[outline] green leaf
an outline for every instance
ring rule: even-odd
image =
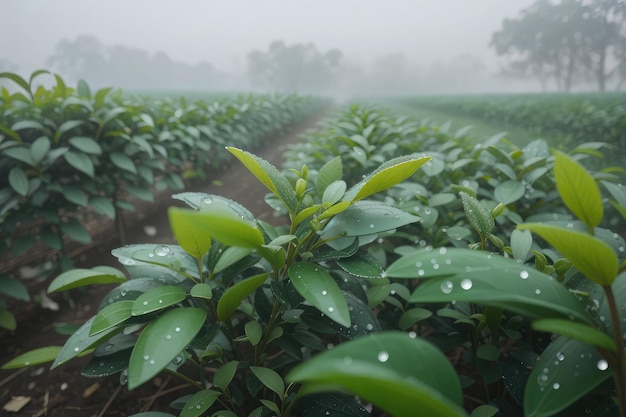
[[[413,279],[418,278],[423,280],[412,295],[409,301],[417,303],[425,303],[462,301],[499,307],[535,318],[568,318],[570,315],[583,322],[589,322],[590,319],[582,303],[562,285],[549,276],[509,258],[483,252],[453,248],[440,248],[436,250],[421,249],[403,256],[389,266],[386,271],[388,277]]]
[[[75,357],[86,353],[92,348],[97,346],[121,330],[122,329],[114,327],[107,330],[91,336],[89,334],[95,317],[92,317],[86,322],[68,338],[65,344],[60,351],[50,368],[53,369]]]
[[[126,281],[124,274],[120,271],[114,268],[102,266],[90,269],[73,269],[65,272],[56,277],[50,284],[47,291],[50,293],[63,291],[87,285],[96,284],[120,283]]]
[[[12,331],[16,329],[17,327],[17,323],[15,319],[15,318],[11,312],[4,308],[0,307],[0,328],[4,328]]]
[[[49,151],[51,146],[50,140],[46,137],[40,137],[33,142],[30,149],[32,159],[34,164],[39,164],[43,159]]]
[[[169,220],[172,231],[179,244],[187,253],[196,258],[200,258],[208,252],[211,246],[211,236],[205,229],[196,227],[196,212],[180,209],[170,208],[168,211]]]
[[[262,382],[264,386],[276,393],[282,399],[285,393],[285,388],[283,378],[277,373],[271,369],[263,367],[251,366],[250,369],[255,376]]]
[[[329,239],[337,237],[350,236],[361,236],[373,234],[394,229],[420,220],[421,219],[402,210],[379,202],[367,201],[361,201],[353,204],[341,213],[333,217],[324,228],[321,233],[322,239]]]
[[[67,140],[71,145],[82,152],[94,155],[102,155],[102,149],[96,141],[91,138],[87,137],[82,137],[73,137]]]
[[[254,223],[242,218],[233,211],[228,211],[220,207],[214,209],[209,211],[196,211],[174,207],[171,207],[168,212],[170,216],[185,216],[187,224],[193,224],[197,235],[202,237],[207,236],[211,236],[215,239],[229,246],[237,246],[249,248],[258,248],[265,242],[262,233]]]
[[[246,323],[244,328],[245,334],[252,345],[255,346],[259,343],[262,337],[262,333],[263,331],[261,325],[256,321],[253,320]]]
[[[133,315],[131,313],[134,301],[128,300],[122,300],[109,305],[100,310],[96,316],[90,329],[89,335],[92,336],[114,327],[125,321]]]
[[[316,189],[319,194],[323,194],[329,185],[334,182],[342,180],[343,175],[343,168],[341,158],[337,156],[324,164],[320,169],[317,176],[316,181]]]
[[[607,334],[591,326],[563,319],[541,319],[533,321],[532,326],[534,330],[557,334],[563,336],[580,341],[587,344],[613,352],[617,352],[615,341]]]
[[[195,284],[192,288],[190,292],[190,295],[195,298],[200,298],[209,300],[213,297],[212,293],[212,289],[210,285],[206,283],[198,283],[200,284]]]
[[[209,389],[205,389],[195,393],[186,403],[179,416],[180,417],[198,417],[203,415],[215,402],[220,395],[220,393],[214,390]]]
[[[60,138],[62,134],[67,132],[74,128],[79,126],[85,123],[85,121],[81,120],[69,120],[64,122],[63,122],[59,127],[55,135],[55,138]]]
[[[532,234],[527,230],[514,229],[511,233],[510,241],[510,245],[512,250],[513,257],[517,260],[521,262],[525,261],[533,243]]]
[[[0,294],[4,294],[15,299],[25,301],[30,301],[30,297],[26,286],[16,279],[7,277],[0,277]]]
[[[554,174],[558,191],[567,207],[582,221],[587,225],[588,229],[592,229],[599,224],[603,216],[603,209],[602,198],[597,184],[591,175],[577,162],[571,159],[566,155],[560,152],[555,152],[555,159]]]
[[[128,367],[132,344],[128,349],[112,352],[108,351],[106,355],[97,356],[94,350],[94,354],[86,365],[82,368],[81,375],[90,378],[102,378],[120,373]],[[113,338],[112,338],[103,345],[106,346],[110,346],[109,344]]]
[[[17,84],[28,93],[30,94],[31,93],[29,84],[26,81],[26,80],[21,77],[17,74],[9,72],[3,72],[1,73],[0,74],[0,78],[6,78],[11,80]]]
[[[269,273],[263,273],[244,279],[226,290],[218,302],[217,311],[218,319],[223,322],[230,319],[231,316],[239,306],[241,302],[263,284],[269,275]]]
[[[494,197],[496,201],[507,205],[516,201],[523,197],[526,190],[523,184],[518,181],[509,180],[500,183],[495,187],[494,192]]]
[[[144,187],[129,185],[126,186],[126,191],[133,196],[143,201],[154,202],[154,197],[151,191],[148,187]]]
[[[332,183],[324,190],[322,198],[322,202],[325,204],[334,204],[339,202],[345,193],[347,186],[344,180],[340,180]]]
[[[351,324],[348,306],[341,290],[333,278],[321,267],[315,264],[307,262],[298,262],[291,265],[288,271],[289,276],[298,293],[320,311],[334,321],[348,328]]]
[[[25,163],[31,166],[35,166],[31,153],[29,149],[23,146],[13,146],[15,147],[8,148],[3,151],[3,154],[10,157],[14,159]]]
[[[236,247],[229,247],[223,250],[213,269],[213,273],[217,273],[221,272],[230,266],[234,264],[240,260],[244,258],[252,252],[252,249],[248,248]]]
[[[424,308],[413,308],[405,311],[400,317],[399,324],[400,329],[405,330],[409,329],[415,324],[420,321],[427,319],[432,316],[432,312]]]
[[[213,380],[213,384],[217,387],[223,391],[225,391],[232,380],[237,370],[239,362],[235,360],[228,362],[217,369],[214,375]]]
[[[11,126],[12,131],[17,131],[25,129],[32,129],[43,130],[44,126],[39,121],[33,120],[20,120]]]
[[[475,198],[464,192],[459,192],[467,219],[472,226],[479,234],[482,240],[486,239],[488,235],[492,232],[495,226],[494,220],[489,210],[484,206]]]
[[[563,337],[559,337],[543,351],[528,379],[524,395],[524,409],[527,417],[545,417],[552,416],[565,409],[612,377],[613,373],[595,348],[579,341]]]
[[[335,262],[345,271],[352,275],[363,278],[383,278],[383,268],[374,257],[362,252],[358,252],[352,256],[335,260],[337,261]]]
[[[572,263],[580,272],[593,281],[601,285],[611,285],[616,278],[618,273],[618,259],[611,247],[599,239],[586,233],[575,230],[539,223],[526,223],[517,226],[519,229],[532,231],[548,242],[565,257],[569,259]]]
[[[70,202],[82,207],[86,207],[88,203],[88,197],[86,193],[82,190],[78,188],[73,187],[65,186],[62,194],[65,199]]]
[[[261,158],[248,152],[232,147],[226,147],[227,150],[243,163],[250,172],[264,185],[281,200],[292,213],[296,211],[298,202],[295,191],[288,181],[273,165]]]
[[[28,192],[28,179],[26,175],[23,170],[18,167],[15,167],[10,170],[8,178],[10,184],[14,191],[23,196],[26,196]]]
[[[481,405],[474,409],[470,415],[470,417],[492,417],[496,415],[500,410],[496,407],[489,405],[483,404],[485,405]]]
[[[64,153],[63,156],[67,163],[79,171],[84,173],[90,177],[94,178],[94,168],[93,163],[91,159],[88,155],[70,150]]]
[[[403,181],[415,173],[422,165],[431,160],[430,156],[423,156],[418,158],[408,157],[402,157],[391,160],[381,166],[371,174],[348,191],[343,199],[349,201],[357,201],[392,187]]]
[[[150,290],[139,296],[134,302],[132,309],[132,315],[137,316],[146,314],[166,308],[179,303],[185,299],[187,294],[183,288],[176,286],[162,286]]]
[[[69,238],[73,240],[81,243],[88,244],[92,242],[91,237],[89,234],[75,218],[70,218],[65,222],[60,224],[60,228],[63,234]]]
[[[321,393],[306,395],[299,399],[296,404],[295,411],[302,417],[325,417],[329,416],[350,417],[371,417],[370,413],[367,412],[355,398],[346,394],[333,392]]]
[[[137,175],[137,169],[133,161],[126,155],[122,153],[118,152],[114,152],[109,155],[109,157],[112,163],[119,168],[123,170],[131,173]]]
[[[424,416],[452,417],[467,416],[462,407],[462,391],[456,372],[444,354],[433,345],[419,338],[412,338],[404,332],[387,332],[379,334],[372,334],[342,344],[317,356],[293,369],[287,376],[287,381],[304,383],[303,392],[325,391],[334,386],[342,386],[351,392],[376,405],[395,417],[414,417],[417,409]]]
[[[43,363],[52,362],[58,355],[62,348],[61,346],[48,346],[41,348],[35,349],[20,355],[6,363],[2,367],[2,369],[14,369],[41,364]]]
[[[243,219],[254,221],[255,219],[253,214],[249,210],[239,203],[233,200],[217,195],[204,193],[188,192],[173,194],[172,198],[177,199],[184,202],[196,210],[205,211],[211,211],[218,207],[227,210],[233,211]]]
[[[106,197],[94,196],[89,199],[89,205],[98,213],[106,216],[112,219],[115,219],[116,215],[115,207],[111,201]]]
[[[139,337],[132,351],[128,371],[128,388],[133,389],[146,382],[155,376],[167,366],[194,338],[202,327],[206,317],[206,311],[195,307],[170,309],[148,324]]]
[[[77,91],[80,96],[84,98],[91,98],[91,92],[89,87],[86,81],[82,79],[80,79],[77,84]]]

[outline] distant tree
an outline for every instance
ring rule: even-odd
[[[509,67],[503,72],[511,76],[538,78],[545,92],[549,80],[553,80],[561,91],[570,91],[572,86],[587,79],[595,79],[599,91],[604,91],[608,80],[614,75],[622,59],[617,55],[617,51],[626,38],[623,30],[625,14],[624,0],[564,0],[554,3],[550,0],[538,0],[530,7],[522,11],[519,19],[505,19],[501,29],[493,34],[490,44],[499,56],[508,56],[512,58]],[[614,63],[613,68],[607,69],[609,61]]]
[[[332,49],[325,53],[321,53],[313,43],[288,45],[281,41],[273,41],[267,51],[254,50],[247,55],[247,72],[253,84],[257,87],[282,91],[301,91],[322,92],[328,90],[336,83],[338,71],[343,55],[338,49]]]
[[[168,55],[160,51],[153,55],[142,49],[119,45],[105,46],[96,38],[92,36],[82,35],[73,40],[63,40],[57,44],[55,52],[48,60],[48,64],[63,75],[75,81],[82,78],[97,86],[113,86],[131,89],[185,89],[200,88],[207,89],[216,88],[220,74],[207,62],[201,62],[196,65],[173,61]]]

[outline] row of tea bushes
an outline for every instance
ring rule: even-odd
[[[382,328],[418,331],[426,327],[431,334],[430,339],[443,349],[462,348],[464,359],[480,376],[470,373],[461,376],[466,388],[497,393],[492,402],[507,413],[518,412],[527,392],[526,407],[533,408],[534,415],[552,415],[548,410],[562,409],[580,400],[578,407],[606,411],[606,403],[599,405],[591,390],[611,377],[603,372],[605,363],[594,347],[562,337],[551,344],[550,339],[532,331],[527,317],[548,319],[553,313],[521,307],[517,303],[541,304],[542,310],[550,305],[544,290],[538,283],[526,301],[514,281],[509,282],[504,279],[515,275],[523,283],[531,271],[550,277],[572,294],[588,294],[577,301],[564,294],[577,311],[586,311],[585,321],[594,321],[600,330],[611,335],[602,287],[587,276],[583,257],[600,256],[582,243],[575,257],[551,238],[537,239],[521,226],[538,224],[567,235],[565,240],[578,243],[590,229],[597,243],[616,255],[607,264],[623,264],[626,258],[623,235],[626,212],[626,191],[623,185],[623,168],[605,167],[589,174],[591,184],[585,184],[575,167],[579,164],[596,166],[604,144],[596,142],[579,143],[561,157],[543,140],[537,140],[520,149],[498,134],[476,145],[476,139],[448,133],[445,127],[423,124],[375,106],[354,105],[327,123],[328,129],[310,136],[308,142],[294,146],[286,155],[288,167],[293,168],[305,162],[312,178],[319,174],[329,159],[340,157],[343,162],[343,178],[355,183],[379,163],[401,155],[416,153],[432,157],[412,177],[381,195],[385,202],[421,218],[419,222],[408,225],[395,232],[361,237],[361,245],[367,245],[369,270],[385,271],[382,279],[365,279],[369,306],[377,311]],[[577,352],[589,358],[591,384],[586,384],[581,372],[541,375],[542,368],[557,372],[551,361],[569,359]],[[589,223],[574,206],[588,200],[595,200],[595,220]],[[610,388],[599,396],[603,402],[610,398]],[[593,193],[594,186],[603,194],[603,201]],[[551,355],[536,363],[545,350]],[[429,281],[422,289],[416,279]],[[479,284],[492,289],[480,292]]]
[[[262,141],[282,134],[286,128],[325,105],[325,100],[294,95],[252,95],[218,99],[211,102],[170,98],[150,99],[126,94],[122,91],[106,88],[93,92],[83,80],[75,88],[68,87],[60,76],[54,74],[55,84],[51,87],[35,86],[34,81],[48,72],[36,71],[28,81],[12,73],[1,73],[0,78],[14,82],[15,92],[3,88],[0,98],[0,183],[0,257],[18,257],[37,245],[43,245],[59,254],[61,268],[67,268],[71,263],[64,250],[69,239],[86,245],[92,239],[85,227],[86,215],[92,213],[120,220],[122,210],[134,211],[133,201],[142,200],[152,203],[155,192],[167,189],[184,190],[186,179],[206,179],[208,171],[230,162],[224,146],[238,146],[249,149],[259,146]],[[24,291],[11,294],[25,299]]]
[[[410,98],[403,100],[403,104],[440,111],[451,115],[468,116],[483,120],[497,125],[522,127],[529,132],[561,143],[565,140],[572,141],[565,145],[572,148],[581,143],[598,141],[613,145],[622,153],[626,150],[626,139],[624,135],[626,128],[626,99],[623,94],[544,94],[510,95],[452,96]]]

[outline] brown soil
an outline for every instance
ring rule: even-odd
[[[168,406],[169,402],[189,392],[182,382],[161,374],[150,383],[130,392],[124,387],[120,388],[118,375],[105,379],[89,379],[80,375],[80,371],[89,358],[77,358],[51,372],[46,364],[18,370],[0,370],[0,416],[48,416],[52,417],[115,416],[127,416],[146,410],[178,413]],[[10,308],[16,315],[18,327],[14,332],[0,331],[0,365],[29,350],[52,345],[62,345],[68,336],[61,335],[54,329],[61,323],[81,323],[93,315],[100,301],[112,287],[98,286],[50,296],[61,308],[57,311],[45,309],[38,303],[11,303]],[[220,195],[237,201],[249,209],[257,218],[273,223],[277,220],[274,216],[273,211],[263,200],[267,190],[240,163],[236,161],[225,169],[211,173],[209,179],[202,184],[192,185],[190,190]],[[185,205],[171,198],[171,191],[159,195],[154,204],[142,207],[137,215],[126,219],[125,244],[154,242],[165,243],[176,243],[170,232],[166,211],[169,205]],[[120,240],[114,229],[110,228],[96,240],[100,243],[76,252],[75,264],[79,267],[90,267],[98,265],[120,266],[109,252],[120,245]],[[278,140],[267,141],[263,147],[253,152],[280,168],[283,150],[290,144],[299,142],[301,133],[314,127],[324,114],[318,114],[308,118],[293,128],[291,132]],[[28,403],[18,412],[7,411],[4,407],[16,397],[26,397]],[[31,287],[31,296],[46,288],[45,283]]]

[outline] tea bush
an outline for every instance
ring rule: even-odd
[[[293,95],[283,96],[246,96],[222,99],[210,102],[135,97],[107,88],[92,92],[84,81],[75,89],[67,86],[61,77],[54,75],[56,85],[50,88],[34,85],[35,81],[48,71],[35,71],[27,81],[12,73],[1,73],[0,78],[11,79],[18,88],[13,94],[3,87],[0,99],[0,177],[4,179],[0,186],[0,258],[18,257],[36,246],[38,251],[49,247],[57,256],[61,270],[67,270],[72,266],[65,247],[70,240],[84,244],[91,243],[91,237],[85,226],[95,214],[115,219],[122,239],[124,231],[123,211],[134,211],[133,200],[153,201],[153,194],[162,189],[184,190],[186,179],[206,179],[208,170],[222,166],[229,161],[224,146],[229,145],[253,148],[325,104],[324,100]],[[23,284],[12,278],[1,278],[12,284],[3,286],[3,293],[26,300]],[[6,310],[2,310],[1,327],[14,328],[14,320]],[[46,275],[56,272],[54,268],[43,271]]]
[[[108,282],[120,283],[102,302],[97,313],[61,346],[43,348],[23,355],[4,365],[4,369],[52,361],[54,368],[81,354],[93,355],[82,374],[91,377],[120,374],[120,382],[132,390],[164,370],[193,384],[197,392],[172,403],[182,416],[283,416],[370,415],[361,401],[371,402],[393,416],[427,416],[558,415],[624,415],[624,343],[623,339],[624,239],[612,229],[624,223],[605,214],[626,214],[626,200],[618,168],[588,172],[582,165],[595,155],[596,143],[578,147],[568,154],[551,151],[545,141],[537,141],[520,149],[496,135],[475,147],[461,133],[454,135],[371,106],[355,105],[341,110],[322,130],[288,152],[284,173],[258,157],[233,146],[227,149],[270,191],[266,201],[285,215],[285,224],[276,228],[253,217],[246,207],[216,195],[185,193],[175,195],[192,209],[171,208],[168,216],[179,245],[132,245],[113,251],[131,278],[112,268],[67,271],[52,281],[49,292]]]

